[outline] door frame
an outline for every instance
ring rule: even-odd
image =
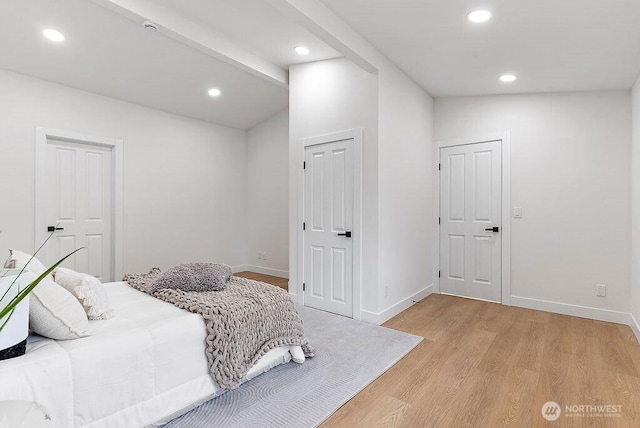
[[[435,162],[434,169],[436,176],[434,180],[434,208],[434,219],[437,220],[440,216],[440,172],[439,168],[441,148],[500,141],[502,149],[501,170],[502,175],[501,214],[502,218],[501,249],[501,264],[502,268],[501,279],[502,286],[501,303],[507,306],[511,306],[511,189],[511,162],[510,131],[503,131],[469,137],[435,142],[434,147],[435,153],[434,158]],[[440,279],[438,273],[440,269],[440,224],[434,220],[435,233],[437,246],[434,274],[434,292],[440,293]]]
[[[352,241],[353,245],[352,270],[353,274],[352,283],[353,290],[352,295],[353,319],[361,320],[361,256],[362,234],[361,222],[362,216],[362,141],[363,137],[362,128],[352,129],[303,139],[299,149],[298,156],[299,164],[301,169],[305,158],[305,151],[307,147],[353,139],[353,173],[354,177],[353,230]],[[304,221],[305,173],[299,174],[298,189],[297,226],[299,225],[297,236],[297,283],[301,286],[304,281],[304,233],[301,226]],[[300,290],[298,297],[298,303],[304,306],[304,291]]]
[[[65,131],[42,127],[36,127],[35,152],[35,203],[34,228],[35,250],[42,244],[39,238],[38,227],[42,227],[45,221],[43,215],[46,210],[42,205],[46,186],[46,151],[48,139],[53,139],[75,143],[110,148],[112,156],[112,252],[112,263],[111,270],[112,280],[116,281],[123,277],[123,140],[114,138],[92,136],[70,131]]]

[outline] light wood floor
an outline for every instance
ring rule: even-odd
[[[236,273],[233,275],[267,283],[277,286],[286,290],[288,290],[288,279],[274,276],[266,275],[247,271],[245,272]]]
[[[640,347],[630,328],[626,326],[454,297],[434,294],[388,321],[384,326],[424,337],[424,341],[398,363],[341,408],[324,423],[321,427],[503,427],[640,427]],[[565,405],[622,405],[621,417],[562,417],[554,422],[548,422],[542,417],[541,408],[546,401],[557,401],[565,414]],[[269,283],[263,276],[255,278]]]

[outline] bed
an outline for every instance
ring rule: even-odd
[[[56,341],[36,336],[29,337],[27,355],[0,363],[0,400],[26,400],[39,403],[47,410],[56,427],[126,427],[159,425],[224,392],[209,376],[205,351],[205,326],[201,316],[183,310],[134,289],[124,282],[104,284],[116,317],[105,321],[90,321],[91,336],[77,340]],[[300,346],[282,346],[268,352],[254,365],[244,379],[248,380],[276,366],[293,360],[304,361],[304,354]]]

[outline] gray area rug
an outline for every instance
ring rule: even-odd
[[[422,341],[420,337],[304,307],[298,307],[305,326],[306,334],[316,351],[316,356],[306,360],[304,364],[289,363],[279,366],[231,391],[209,401],[165,425],[166,428],[261,427],[285,427],[300,428],[317,426],[349,400],[397,362]]]

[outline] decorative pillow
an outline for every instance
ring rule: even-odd
[[[88,336],[88,321],[87,316],[82,306],[76,298],[69,292],[49,278],[44,278],[34,289],[31,294],[29,313],[30,329],[37,334],[53,339],[60,340],[75,339]],[[31,273],[32,280],[36,278],[35,274]]]
[[[166,288],[173,289],[179,289],[185,291],[219,291],[224,289],[231,276],[231,268],[225,264],[202,263],[179,264],[159,275],[157,279],[150,285],[150,291],[153,292]]]
[[[211,289],[215,291],[224,289],[227,283],[230,279],[232,275],[232,271],[231,267],[225,264],[213,263],[191,263],[183,265],[190,269],[194,274],[196,282],[196,286],[204,291]]]
[[[13,269],[24,269],[25,271],[33,273],[38,276],[45,272],[47,269],[39,260],[26,253],[20,251],[9,249],[10,255],[4,264],[4,268]]]
[[[112,318],[113,314],[109,304],[108,296],[106,290],[101,282],[96,278],[90,275],[78,272],[65,268],[57,268],[54,272],[54,281],[73,294],[79,300],[88,316],[89,320],[104,320]]]

